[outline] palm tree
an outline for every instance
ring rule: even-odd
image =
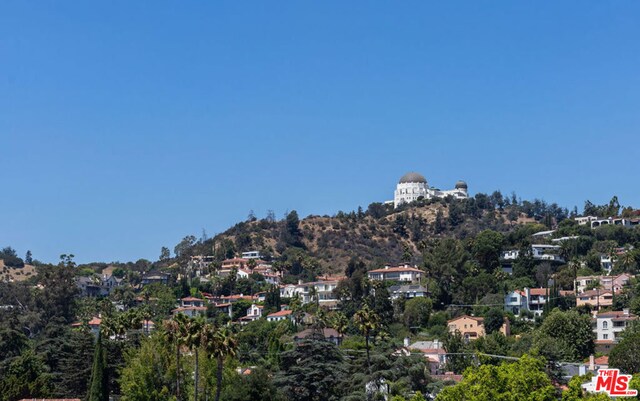
[[[621,266],[625,272],[632,270],[633,267],[635,267],[636,261],[635,251],[630,249],[626,248],[624,253],[620,256],[619,263],[620,261]]]
[[[186,321],[187,317],[183,314],[178,314],[173,318],[163,322],[164,332],[169,342],[175,344],[176,350],[176,396],[177,400],[180,400],[180,348],[183,343],[184,345]]]
[[[213,325],[205,325],[203,332],[203,343],[209,357],[216,358],[217,362],[216,391],[215,401],[220,401],[223,368],[225,358],[228,356],[235,356],[238,343],[236,338],[227,325],[216,329]]]
[[[332,327],[337,331],[340,336],[340,340],[342,341],[343,336],[347,329],[349,324],[349,321],[345,314],[341,312],[336,312],[333,316],[332,323]]]
[[[199,362],[198,360],[199,352],[198,352],[202,342],[203,328],[205,324],[203,317],[199,316],[199,317],[187,321],[184,340],[186,345],[189,350],[194,350],[195,352],[194,393],[194,400],[198,401],[199,377]]]
[[[370,357],[370,350],[369,341],[371,333],[379,328],[380,323],[380,319],[378,315],[366,304],[354,314],[353,318],[359,329],[365,337],[366,351],[367,359],[367,363],[369,374],[371,374]]]

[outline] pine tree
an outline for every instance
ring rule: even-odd
[[[94,359],[91,377],[89,392],[87,399],[89,401],[108,401],[108,379],[105,371],[106,365],[106,359],[102,344],[101,334],[99,333],[94,354]]]

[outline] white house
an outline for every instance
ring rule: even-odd
[[[370,280],[385,281],[391,281],[389,280],[408,282],[416,282],[422,277],[423,271],[407,264],[406,265],[393,267],[387,266],[381,269],[376,269],[368,271],[368,277]]]
[[[468,185],[463,181],[458,181],[453,190],[440,190],[429,186],[427,180],[420,174],[413,172],[409,172],[401,177],[396,187],[394,194],[394,199],[393,203],[396,208],[401,204],[410,203],[419,199],[443,198],[447,196],[451,196],[457,199],[464,199],[468,198]]]
[[[266,319],[271,322],[275,322],[284,320],[289,319],[291,319],[292,314],[292,310],[280,310],[282,311],[275,312],[268,315],[267,315]]]
[[[622,311],[602,312],[595,315],[595,320],[594,331],[596,334],[596,346],[598,351],[605,353],[610,350],[611,347],[618,342],[621,334],[632,322],[638,319],[639,317],[629,312],[629,309],[623,309]]]
[[[526,288],[523,290],[519,290],[513,291],[505,296],[504,307],[505,311],[511,312],[518,317],[522,311],[530,311],[536,316],[541,316],[547,301],[547,293],[548,289],[544,288]]]
[[[304,304],[317,301],[321,306],[336,307],[338,299],[337,299],[333,292],[339,283],[336,279],[331,281],[324,281],[308,282],[306,283],[300,282],[296,285],[289,284],[280,287],[280,291],[281,297],[292,298],[299,297],[302,303]]]
[[[263,306],[254,304],[253,304],[247,309],[247,313],[246,316],[240,318],[239,320],[241,324],[246,324],[250,322],[254,321],[262,317]]]

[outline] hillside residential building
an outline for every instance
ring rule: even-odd
[[[181,306],[171,311],[174,316],[178,314],[183,314],[189,317],[193,318],[197,316],[206,316],[207,307],[203,306]]]
[[[608,218],[593,220],[590,223],[592,229],[607,225],[614,225],[626,227],[632,227],[640,224],[640,219],[616,218],[610,217]]]
[[[146,273],[142,276],[141,280],[141,284],[144,286],[152,284],[160,284],[167,285],[169,280],[170,274],[154,271]]]
[[[246,324],[253,321],[257,320],[262,317],[263,306],[254,304],[252,304],[247,310],[246,316],[240,318],[239,320],[241,324]]]
[[[120,287],[123,283],[123,279],[110,274],[108,275],[105,274],[100,276],[82,277],[78,277],[76,280],[76,285],[80,291],[80,295],[86,297],[107,297],[115,288]]]
[[[324,338],[324,339],[333,343],[338,346],[342,343],[342,337],[335,329],[331,328],[323,328],[321,333],[317,332],[312,329],[306,329],[294,335],[293,339],[297,343],[305,339],[314,335],[321,334]]]
[[[428,292],[426,288],[421,285],[392,285],[388,289],[391,299],[395,300],[400,298],[409,299],[417,297],[424,297],[428,296]]]
[[[531,246],[532,257],[537,260],[561,263],[564,263],[564,259],[558,254],[561,248],[559,245],[533,244]],[[505,261],[513,261],[517,259],[520,255],[520,251],[513,249],[511,250],[503,251],[501,254],[501,259]]]
[[[574,282],[574,290],[579,294],[585,291],[588,287],[592,287],[599,283],[598,288],[605,290],[619,292],[626,286],[629,286],[630,280],[633,276],[626,273],[615,276],[578,276]]]
[[[603,308],[610,307],[613,305],[613,292],[608,290],[595,289],[593,290],[586,291],[576,296],[576,306],[578,307],[587,305],[594,309],[598,311]]]
[[[447,324],[450,332],[452,333],[459,332],[467,340],[474,340],[484,336],[485,334],[485,330],[482,317],[475,317],[467,315],[464,315],[448,321]],[[500,332],[506,336],[510,335],[510,325],[508,319],[505,318],[504,325],[500,328]]]
[[[381,269],[376,269],[368,271],[368,277],[370,280],[383,281],[390,281],[417,282],[422,276],[424,272],[421,270],[406,264],[405,265],[393,267],[387,266]]]
[[[201,307],[205,306],[205,300],[199,298],[193,297],[185,297],[180,300],[182,308],[183,307],[190,307],[194,306],[197,307]]]
[[[292,317],[292,311],[290,310],[280,310],[282,311],[275,312],[267,315],[266,319],[271,322],[275,322],[293,318]]]
[[[621,333],[629,326],[631,322],[638,320],[639,317],[629,312],[629,309],[625,309],[621,311],[603,312],[596,314],[593,320],[594,324],[594,331],[596,334],[596,347],[598,352],[606,353],[619,341]]]
[[[504,307],[505,311],[511,312],[518,317],[522,311],[530,311],[536,316],[541,316],[547,301],[547,293],[548,289],[544,288],[526,288],[523,290],[519,290],[513,291],[505,296]]]
[[[241,257],[241,258],[246,259],[260,259],[263,257],[262,256],[259,251],[255,250],[250,251],[242,252]]]
[[[427,180],[420,174],[413,172],[409,172],[401,177],[396,187],[394,194],[394,199],[393,203],[395,208],[403,204],[410,203],[420,199],[443,198],[451,196],[457,199],[464,199],[468,198],[468,187],[465,181],[457,181],[454,189],[450,190],[440,190],[433,187],[429,187]]]
[[[336,289],[339,281],[318,281],[305,283],[300,282],[296,285],[291,284],[280,287],[280,291],[281,297],[290,298],[299,297],[302,303],[305,304],[316,301],[322,306],[333,308],[337,307],[338,300],[334,293],[335,287]]]
[[[447,360],[443,343],[438,340],[430,341],[418,341],[408,345],[408,337],[405,340],[405,347],[411,351],[417,351],[424,355],[429,362],[430,370],[430,374],[435,375],[444,373]]]

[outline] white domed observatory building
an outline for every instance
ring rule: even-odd
[[[443,198],[447,196],[451,196],[457,199],[464,199],[468,198],[468,187],[465,181],[457,181],[454,189],[450,190],[442,190],[433,187],[429,187],[427,180],[421,174],[414,172],[409,172],[401,177],[396,187],[393,204],[396,209],[401,204],[413,202],[421,198],[425,199],[438,198]]]

